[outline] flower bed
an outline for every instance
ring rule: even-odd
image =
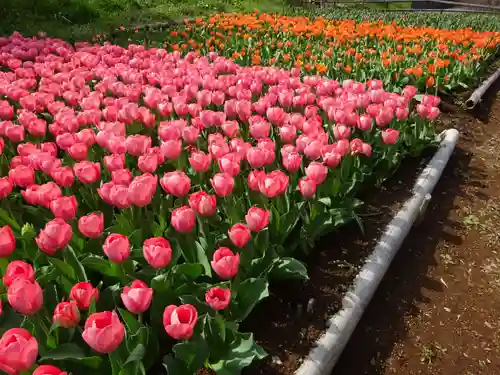
[[[0,245],[2,284],[6,301],[1,319],[0,368],[11,375],[33,370],[35,375],[68,373],[145,374],[161,361],[171,374],[192,374],[204,366],[222,374],[233,374],[266,355],[249,334],[237,329],[259,301],[268,296],[269,279],[307,279],[307,270],[293,255],[311,250],[317,238],[356,218],[358,188],[384,180],[399,164],[405,154],[417,155],[435,139],[431,123],[439,114],[439,98],[427,95],[415,99],[416,87],[406,86],[400,95],[384,91],[381,81],[342,82],[269,67],[243,67],[214,53],[204,56],[141,47],[77,43],[75,48],[59,39],[13,37],[0,39],[0,130],[2,153],[0,188]]]
[[[268,65],[291,69],[296,68],[307,74],[319,74],[338,79],[352,79],[364,81],[368,78],[382,79],[388,89],[401,88],[408,84],[414,85],[421,91],[428,91],[435,94],[438,90],[449,91],[466,88],[475,83],[488,67],[490,58],[495,54],[500,44],[500,32],[475,32],[470,29],[446,30],[435,27],[407,27],[392,23],[384,24],[380,21],[329,20],[324,18],[293,17],[264,14],[220,14],[189,21],[168,33],[150,36],[155,40],[165,40],[165,46],[171,50],[187,51],[194,50],[204,53],[214,51],[244,65]]]

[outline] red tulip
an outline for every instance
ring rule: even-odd
[[[187,206],[181,206],[173,211],[171,217],[171,223],[174,228],[177,232],[184,233],[192,232],[194,228],[196,221],[194,210]]]
[[[201,191],[200,192],[192,193],[189,197],[188,201],[189,205],[198,215],[203,216],[212,216],[215,212],[217,207],[217,203],[215,195],[210,195],[205,192]]]
[[[75,196],[67,196],[65,197],[60,197],[56,199],[51,201],[50,208],[55,217],[63,219],[65,221],[70,221],[75,217],[77,209],[77,202]]]
[[[143,313],[148,309],[151,303],[153,292],[152,288],[148,288],[147,284],[142,281],[138,280],[134,280],[130,286],[125,286],[121,295],[121,299],[127,310],[135,314]]]
[[[238,223],[234,225],[228,230],[228,232],[229,238],[236,247],[241,248],[245,247],[248,242],[251,238],[251,232],[249,228],[243,224],[239,223]]]
[[[16,241],[14,235],[10,226],[6,225],[7,226],[0,227],[0,258],[7,258],[12,254],[16,247]]]
[[[67,375],[67,372],[65,372],[54,366],[50,365],[42,365],[38,367],[37,367],[33,373],[32,375]]]
[[[32,281],[25,279],[16,279],[8,288],[7,295],[9,303],[16,312],[25,315],[30,315],[39,311],[43,304],[43,292],[41,287],[36,281]]]
[[[182,197],[186,195],[189,191],[191,186],[191,182],[189,177],[182,171],[178,170],[178,171],[169,172],[164,174],[160,181],[160,184],[165,191],[166,192],[177,197]]]
[[[249,229],[253,232],[259,232],[268,226],[270,218],[270,211],[261,208],[255,207],[251,207],[248,211],[245,217],[246,222]]]
[[[80,319],[80,313],[78,309],[77,303],[74,301],[66,301],[64,302],[60,302],[56,307],[52,319],[53,323],[64,328],[73,328],[79,325]]]
[[[2,336],[0,340],[0,370],[1,370],[10,375],[17,375],[24,371],[27,371],[31,369],[35,363],[38,356],[38,344],[36,339],[26,330],[22,328],[13,328],[6,331]]]
[[[217,311],[226,309],[229,306],[231,294],[231,289],[223,288],[216,286],[207,291],[205,295],[205,301],[212,309]]]
[[[112,233],[106,239],[103,245],[104,252],[108,258],[112,261],[116,263],[120,263],[127,259],[130,255],[130,243],[128,237],[124,235],[120,234]]]
[[[149,264],[154,268],[161,268],[165,267],[169,265],[172,257],[172,250],[170,244],[168,240],[162,237],[157,237],[153,238],[150,238],[144,241],[143,246],[143,253],[144,257]]]
[[[107,311],[91,314],[85,323],[84,332],[82,333],[82,337],[87,344],[94,350],[97,352],[106,354],[115,351],[123,341],[125,334],[125,328],[118,316],[115,312]]]
[[[83,310],[88,310],[92,302],[93,298],[96,304],[99,299],[99,293],[97,289],[92,286],[89,282],[79,282],[73,286],[70,292],[70,299],[77,304],[78,309]]]
[[[72,229],[70,225],[66,223],[63,219],[56,218],[46,224],[43,230],[41,230],[38,237],[36,237],[36,242],[39,248],[44,252],[49,255],[54,255],[57,250],[64,248],[68,244],[72,237]]]
[[[189,304],[178,306],[170,305],[165,308],[163,316],[163,324],[166,331],[169,336],[177,340],[187,340],[191,338],[193,334],[194,328],[198,319],[198,314],[196,308]]]
[[[213,269],[220,278],[225,279],[230,279],[234,277],[238,272],[240,257],[239,253],[235,254],[229,249],[225,247],[221,247],[215,251],[211,263]]]

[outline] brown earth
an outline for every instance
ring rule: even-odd
[[[337,375],[441,374],[456,375],[500,374],[500,249],[497,229],[500,217],[500,94],[485,115],[482,122],[464,114],[447,116],[445,125],[457,127],[461,132],[460,144],[435,191],[431,205],[424,221],[412,231],[400,250],[332,374]]]

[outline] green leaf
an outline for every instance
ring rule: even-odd
[[[278,261],[274,266],[271,272],[271,276],[278,279],[294,279],[309,280],[307,270],[303,263],[293,258],[284,257],[278,260]]]
[[[209,306],[200,300],[200,299],[193,295],[184,295],[179,297],[180,300],[182,304],[190,304],[196,307],[197,310],[199,315],[201,315],[210,312],[211,310]]]
[[[141,361],[144,357],[146,353],[146,347],[142,344],[138,344],[130,354],[126,360],[124,364],[124,366],[130,363],[138,361]]]
[[[84,268],[82,264],[78,259],[72,247],[68,245],[64,252],[64,258],[66,262],[70,265],[75,272],[76,273],[77,281],[88,281],[88,279]]]
[[[267,273],[271,270],[273,265],[278,260],[278,256],[273,246],[265,249],[263,257],[257,258],[252,260],[250,269],[248,272],[250,277],[260,277],[267,278]]]
[[[93,270],[108,276],[114,277],[117,276],[116,272],[116,268],[112,267],[109,261],[99,256],[93,255],[92,254],[84,258],[81,262],[82,266]]]
[[[206,246],[205,248],[197,241],[195,245],[196,245],[196,254],[198,262],[202,265],[203,268],[206,275],[210,277],[212,276],[212,271],[209,260],[207,256]]]
[[[173,346],[173,351],[175,354],[176,358],[182,360],[185,364],[190,374],[195,373],[198,369],[202,368],[205,362],[209,356],[209,348],[206,342],[202,339],[194,340],[192,340],[179,343]]]
[[[10,216],[9,212],[4,209],[0,209],[0,221],[4,223],[2,224],[6,224],[11,226],[13,230],[17,231],[17,232],[21,230],[21,228],[17,221],[16,222],[15,218]]]
[[[25,241],[28,241],[32,239],[36,236],[36,232],[33,225],[29,223],[25,223],[22,228],[21,231],[21,235]]]
[[[241,282],[238,286],[237,291],[236,300],[233,300],[234,304],[234,309],[233,309],[235,316],[238,321],[243,321],[250,313],[256,304],[261,300],[269,296],[268,287],[268,281],[263,278],[251,278]]]
[[[142,326],[134,316],[134,315],[124,309],[118,308],[118,310],[128,330],[131,334],[135,334]]]
[[[154,290],[159,292],[166,291],[170,288],[170,283],[168,279],[168,274],[161,274],[156,276],[152,279],[151,286]]]
[[[172,272],[177,275],[182,275],[186,277],[191,279],[195,279],[202,275],[203,273],[203,267],[201,264],[197,263],[182,263],[184,264],[177,265],[172,268]]]
[[[240,333],[235,331],[231,331],[231,343],[228,351],[221,360],[209,366],[219,375],[227,375],[240,374],[243,369],[252,363],[254,359],[262,359],[267,355],[263,349],[256,344],[251,333]]]
[[[65,343],[60,345],[55,349],[48,352],[40,358],[40,361],[49,361],[72,360],[81,359],[85,358],[85,351],[79,346],[73,343]]]
[[[49,257],[48,259],[51,264],[52,264],[71,280],[76,282],[76,274],[74,269],[70,265],[63,261],[53,257]]]
[[[163,358],[163,365],[167,371],[167,375],[193,375],[191,374],[193,373],[189,374],[184,363],[179,359],[177,359],[171,356],[172,355],[168,355]]]
[[[43,287],[48,283],[52,281],[56,280],[59,275],[59,273],[55,267],[55,266],[51,265],[49,266],[44,266],[39,268],[35,271],[36,279],[40,284]]]

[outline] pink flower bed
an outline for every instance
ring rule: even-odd
[[[33,39],[15,35],[0,40],[0,139],[1,160],[0,197],[0,263],[5,301],[1,320],[0,369],[11,375],[31,370],[35,374],[145,374],[163,358],[170,374],[192,374],[204,366],[221,373],[234,374],[265,354],[249,333],[238,332],[238,325],[267,294],[270,278],[307,278],[306,267],[293,256],[312,247],[316,239],[355,217],[356,192],[365,185],[383,180],[407,153],[418,154],[434,138],[430,122],[438,116],[439,99],[428,95],[415,102],[416,88],[408,86],[400,94],[385,92],[380,81],[340,82],[315,76],[300,77],[298,72],[259,67],[242,67],[213,53],[208,56],[173,53],[132,44],[126,48],[79,43],[74,47],[56,38]]]

